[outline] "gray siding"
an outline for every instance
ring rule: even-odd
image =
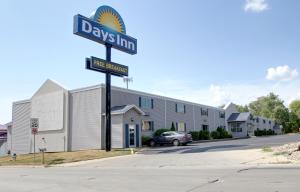
[[[70,120],[71,150],[97,149],[102,148],[101,143],[101,122],[100,99],[100,89],[96,88],[98,89],[93,89],[84,91],[74,92],[70,94]]]
[[[0,156],[4,156],[7,155],[7,141],[0,141]]]
[[[170,128],[173,121],[176,126],[176,122],[181,123],[185,123],[187,132],[196,130],[197,131],[201,130],[203,124],[209,126],[209,130],[212,131],[216,130],[217,127],[221,126],[225,126],[225,118],[220,118],[219,113],[225,110],[198,104],[195,104],[188,102],[165,97],[124,89],[120,88],[112,87],[112,93],[111,91],[112,101],[112,106],[119,106],[124,105],[133,104],[139,107],[139,97],[147,97],[153,99],[154,103],[154,109],[146,109],[140,108],[148,115],[142,118],[145,120],[154,121],[154,130],[162,128]],[[185,105],[186,109],[186,113],[176,113],[176,103],[181,103]],[[102,113],[105,113],[105,89],[103,85],[101,86],[102,90]],[[208,109],[209,116],[201,116],[201,108]],[[145,132],[145,134],[149,135],[149,132]],[[103,126],[105,125],[103,122]]]
[[[125,147],[124,140],[124,133],[123,118],[123,114],[119,114],[121,115],[113,115],[112,118],[112,125],[111,134],[112,138],[111,143],[112,148],[121,148]]]
[[[12,117],[13,124],[12,133],[12,153],[21,154],[31,153],[30,152],[30,133],[31,135],[30,126],[30,102],[18,102],[20,103],[15,103],[13,104]]]

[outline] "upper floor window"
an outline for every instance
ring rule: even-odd
[[[223,112],[219,112],[219,117],[221,118],[225,118],[225,113]]]
[[[257,116],[256,120],[257,124],[259,122],[259,118]]]
[[[264,125],[266,122],[266,120],[263,120]]]
[[[154,107],[154,100],[150,98],[146,97],[139,97],[139,107],[145,109],[153,109]]]
[[[204,116],[208,116],[208,109],[206,109],[206,110],[201,108],[201,115]]]
[[[269,119],[269,124],[271,124],[271,121]]]
[[[180,103],[176,104],[175,107],[177,109],[175,109],[177,113],[186,113],[186,108],[184,104]]]

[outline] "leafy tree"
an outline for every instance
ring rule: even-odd
[[[274,110],[274,116],[275,122],[283,126],[284,132],[290,132],[289,129],[288,125],[289,123],[289,112],[287,108],[283,106],[284,107],[280,106],[277,106]]]
[[[300,127],[300,120],[295,112],[291,112],[290,114],[289,125],[288,125],[291,132],[298,132],[298,130]]]
[[[243,112],[249,112],[249,109],[247,105],[242,106],[244,105],[236,105],[237,107],[238,112],[242,113]]]
[[[266,96],[260,97],[255,101],[254,101],[249,104],[249,108],[250,112],[254,114],[254,115],[263,116],[267,118],[276,119],[275,116],[275,109],[278,107],[282,107],[279,109],[281,109],[285,108],[284,103],[285,102],[278,97],[280,96],[273,94],[275,93],[270,93],[270,94]]]
[[[295,100],[291,102],[289,106],[290,111],[296,115],[297,115],[298,118],[300,118],[300,100]]]

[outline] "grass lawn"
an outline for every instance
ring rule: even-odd
[[[112,150],[111,152],[107,152],[103,150],[89,150],[70,152],[53,152],[45,153],[45,164],[43,165],[49,165],[65,163],[76,162],[80,161],[98,159],[117,156],[127,155],[131,154],[131,150],[121,149],[119,150]],[[16,161],[13,161],[12,157],[0,157],[0,166],[22,165],[42,165],[42,153],[38,153],[37,152],[36,157],[34,162],[34,155],[32,154],[18,155]]]

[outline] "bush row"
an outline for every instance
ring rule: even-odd
[[[270,130],[263,129],[265,130],[260,130],[258,129],[254,131],[255,136],[264,136],[271,135],[275,135],[277,134],[273,131],[275,130],[268,129]]]
[[[212,131],[211,134],[209,131],[205,131],[201,130],[202,131],[196,131],[190,132],[194,141],[198,140],[202,140],[217,139],[232,138],[232,135],[227,132],[224,128],[223,128],[218,127],[216,131]]]

